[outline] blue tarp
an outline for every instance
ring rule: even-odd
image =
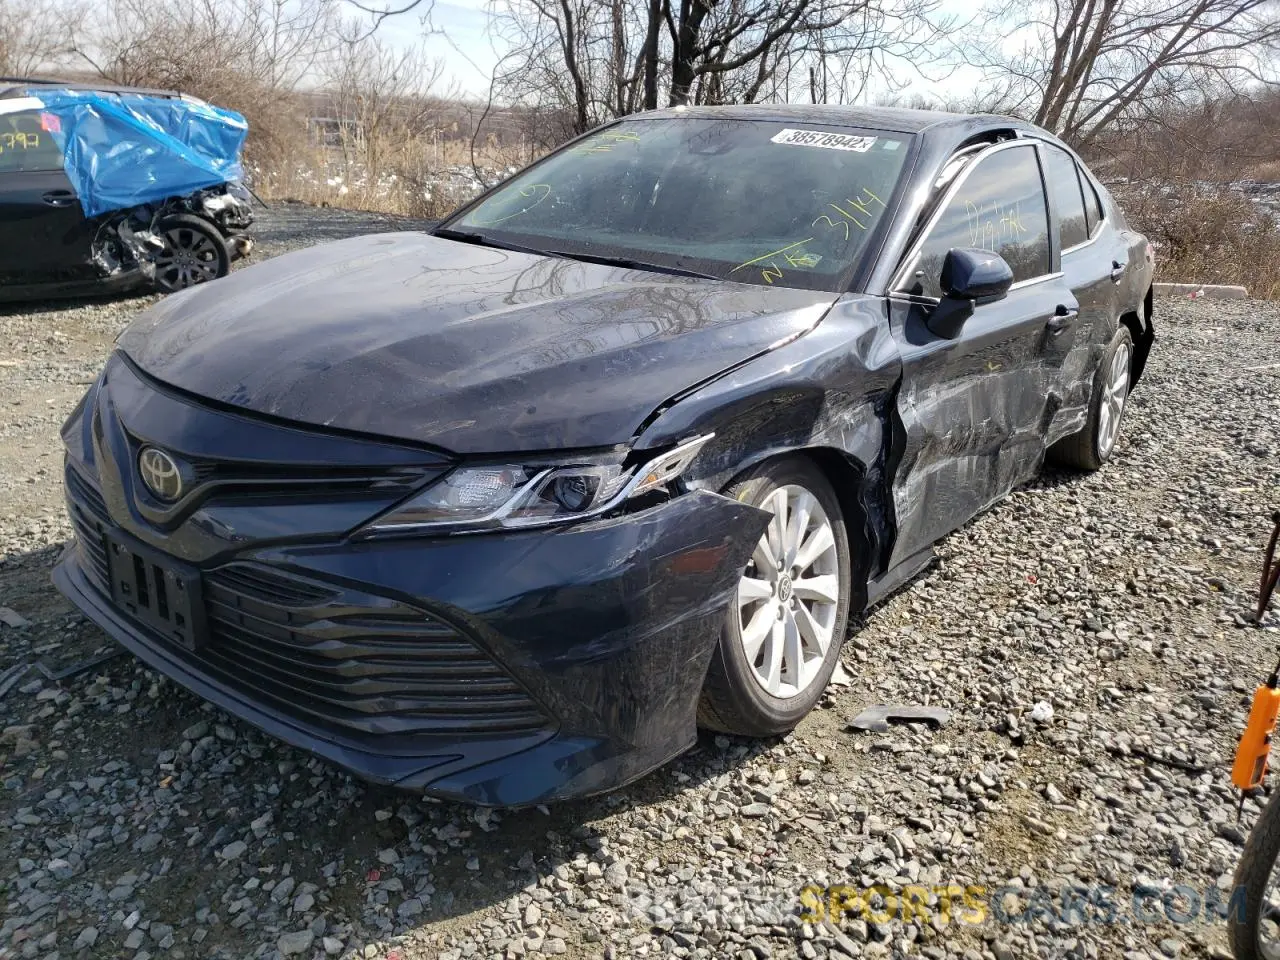
[[[44,103],[41,122],[62,150],[66,172],[88,217],[184,195],[243,177],[240,154],[248,129],[245,119],[237,113],[200,102],[135,94],[111,94],[61,90],[31,89],[28,94]]]

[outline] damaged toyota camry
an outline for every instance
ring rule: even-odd
[[[695,744],[697,727],[759,737],[788,731],[818,702],[837,662],[851,612],[867,610],[929,563],[932,544],[1035,475],[1046,459],[1097,470],[1115,451],[1125,403],[1152,346],[1151,249],[1076,155],[1044,130],[1007,118],[835,107],[678,108],[624,119],[580,137],[465,207],[435,230],[366,236],[294,252],[167,298],[135,321],[64,428],[67,500],[77,537],[55,570],[56,584],[82,611],[146,663],[264,731],[375,781],[481,804],[524,805],[612,789],[646,773]]]

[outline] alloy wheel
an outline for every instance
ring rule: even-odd
[[[219,271],[219,255],[211,237],[189,227],[179,226],[168,230],[163,234],[165,249],[155,257],[156,281],[166,290],[180,290],[195,284],[216,279]]]
[[[1107,371],[1107,378],[1103,388],[1099,413],[1098,442],[1099,454],[1104,459],[1109,455],[1118,438],[1121,421],[1130,386],[1131,348],[1128,342],[1122,341],[1117,348]]]
[[[807,690],[819,676],[834,634],[838,608],[840,582],[837,551],[831,523],[815,495],[799,485],[777,487],[760,506],[774,515],[759,541],[737,591],[741,643],[756,682],[772,697],[786,700]]]

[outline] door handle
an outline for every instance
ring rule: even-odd
[[[1110,276],[1113,283],[1118,283],[1123,277],[1128,265],[1128,261],[1113,260]]]
[[[1050,332],[1056,334],[1068,328],[1079,316],[1078,309],[1069,308],[1064,305],[1058,305],[1053,316],[1047,321],[1047,327]]]
[[[42,195],[42,199],[46,204],[56,207],[63,207],[68,206],[75,202],[76,196],[72,191],[63,189],[48,191]]]

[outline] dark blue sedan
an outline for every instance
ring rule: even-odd
[[[790,730],[818,702],[838,660],[851,614],[874,605],[930,562],[932,545],[1053,461],[1097,470],[1114,454],[1128,395],[1152,345],[1151,249],[1076,155],[1044,130],[1009,118],[835,107],[678,108],[625,119],[580,137],[488,193],[433,230],[360,237],[289,254],[170,297],[136,320],[65,427],[67,496],[77,538],[54,573],[59,588],[92,619],[157,670],[268,732],[373,780],[483,804],[522,805],[608,790],[642,775],[694,745],[697,727],[763,737]]]

